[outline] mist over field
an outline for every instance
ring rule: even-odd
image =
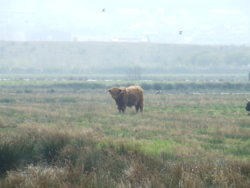
[[[250,68],[250,47],[244,46],[223,46],[166,44],[138,43],[91,42],[0,42],[0,72],[3,77],[9,74],[14,74],[34,76],[39,75],[70,75],[85,78],[100,79],[101,75],[107,79],[117,78],[126,80],[165,79],[170,75],[178,76],[187,75],[202,75],[205,77],[211,75],[218,77],[225,75],[237,75],[241,77],[240,80],[243,81],[248,79],[247,75]]]
[[[185,2],[179,0],[171,1],[157,0],[153,2],[140,0],[134,1],[129,0],[116,2],[112,0],[101,2],[94,0],[90,2],[77,0],[70,1],[66,0],[42,0],[8,1],[4,0],[1,4],[0,11],[0,72],[3,76],[15,74],[44,75],[69,74],[88,79],[111,79],[152,80],[157,79],[166,80],[170,74],[177,78],[179,75],[191,74],[208,76],[215,75],[213,80],[224,80],[223,75],[227,75],[227,81],[237,80],[245,81],[249,79],[247,75],[250,69],[250,25],[249,20],[250,14],[248,9],[249,1],[245,0],[223,0],[219,1],[213,0],[207,2],[192,0]],[[190,79],[190,75],[188,79],[182,76],[181,80]]]

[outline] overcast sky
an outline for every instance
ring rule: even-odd
[[[69,33],[74,37],[78,37],[82,40],[95,40],[138,39],[152,42],[175,43],[198,44],[223,44],[250,45],[250,13],[249,9],[250,5],[250,0],[150,0],[124,0],[122,1],[116,0],[22,0],[1,0],[0,13],[0,30],[8,32],[36,32],[46,30],[57,30]],[[0,36],[2,40],[8,40],[8,38],[4,38]],[[20,40],[24,39],[20,36]]]

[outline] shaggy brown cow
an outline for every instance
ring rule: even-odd
[[[246,106],[246,110],[249,111],[250,111],[250,103],[249,99]],[[250,114],[250,113],[248,114],[249,116]]]
[[[140,109],[141,113],[143,110],[143,89],[139,86],[131,86],[127,88],[121,87],[115,87],[108,89],[108,91],[116,102],[119,112],[125,112],[126,108],[126,106],[130,107],[135,106],[136,111],[137,113]]]

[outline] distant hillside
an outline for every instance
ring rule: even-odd
[[[146,74],[200,74],[232,74],[247,73],[250,69],[250,47],[242,46],[209,46],[187,45],[156,44],[146,43],[118,43],[96,42],[0,42],[0,73],[17,74],[97,74]]]

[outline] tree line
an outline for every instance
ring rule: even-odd
[[[205,46],[193,45],[171,44],[134,43],[90,42],[0,42],[0,73],[12,73],[17,74],[21,73],[38,74],[48,73],[49,74],[61,73],[84,74],[126,74],[134,77],[139,78],[141,74],[206,74],[219,74],[242,73],[247,74],[250,69],[250,46]]]

